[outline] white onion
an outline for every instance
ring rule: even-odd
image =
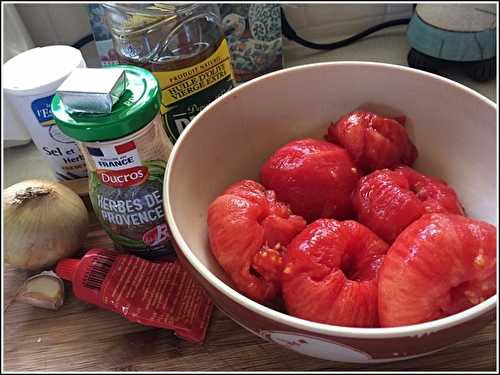
[[[33,271],[47,268],[54,265],[60,259],[74,255],[81,247],[86,237],[88,230],[88,212],[81,198],[69,188],[57,182],[38,180],[27,180],[11,186],[4,190],[3,199],[4,225],[4,256],[5,262],[18,268]]]

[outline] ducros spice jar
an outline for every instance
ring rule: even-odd
[[[115,3],[104,3],[107,22],[113,38],[114,47],[119,57],[120,62],[143,67],[151,71],[159,81],[161,92],[161,113],[167,133],[172,143],[176,141],[182,131],[196,114],[212,101],[234,87],[234,76],[228,44],[224,36],[220,22],[218,4],[132,3],[119,4]]]
[[[118,101],[114,104],[110,113],[98,113],[76,112],[66,105],[59,95],[55,95],[52,102],[52,110],[56,123],[62,132],[77,141],[86,162],[89,178],[89,194],[93,208],[99,221],[114,243],[116,249],[133,253],[146,259],[155,259],[172,252],[167,225],[165,221],[162,203],[162,185],[166,163],[172,147],[164,130],[160,113],[160,90],[155,77],[145,69],[132,66],[116,66],[108,69],[124,69],[126,80],[126,87]]]

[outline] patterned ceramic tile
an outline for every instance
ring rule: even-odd
[[[262,74],[282,68],[282,48],[281,27],[280,8],[279,4],[221,4],[220,8],[223,27],[228,40],[235,74],[238,82],[246,81]]]

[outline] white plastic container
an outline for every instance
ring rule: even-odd
[[[3,82],[4,94],[11,103],[27,129],[40,152],[45,155],[58,180],[70,180],[87,176],[84,158],[75,142],[63,134],[55,124],[50,107],[55,91],[72,71],[77,68],[85,68],[86,64],[80,51],[70,46],[57,45],[53,46],[34,48],[19,54],[7,61],[3,67]]]

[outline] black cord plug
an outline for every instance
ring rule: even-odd
[[[93,34],[89,34],[84,37],[80,39],[71,46],[78,49],[80,49],[86,45],[94,40],[94,36]]]

